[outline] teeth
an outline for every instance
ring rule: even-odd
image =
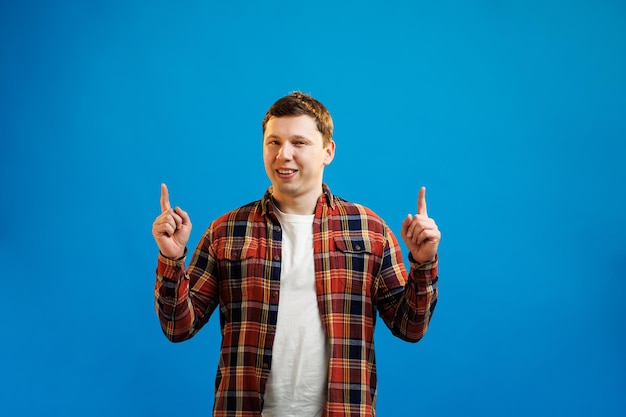
[[[292,170],[279,170],[277,171],[281,174],[290,174],[296,171]]]

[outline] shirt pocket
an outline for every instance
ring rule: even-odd
[[[354,237],[340,236],[335,239],[335,247],[337,251],[333,264],[333,272],[338,274],[339,281],[343,284],[344,293],[364,295],[369,295],[372,278],[372,257],[373,255],[370,243],[362,237]]]
[[[257,239],[227,239],[218,243],[216,256],[219,264],[220,278],[220,291],[221,305],[227,307],[231,314],[244,310],[246,301],[260,301],[263,296],[263,287],[262,283],[263,271],[263,261],[260,256],[260,246]]]

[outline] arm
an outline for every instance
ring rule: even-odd
[[[437,282],[438,260],[436,255],[434,261],[423,264],[417,263],[409,254],[410,268],[410,273],[408,277],[402,260],[402,253],[393,234],[388,230],[388,244],[385,250],[381,274],[378,280],[376,298],[381,317],[394,335],[406,341],[415,342],[419,341],[426,332],[436,305],[438,296]]]
[[[196,249],[188,274],[185,270],[186,248],[191,229],[191,222],[187,213],[178,207],[171,209],[167,187],[162,183],[161,190],[161,213],[154,222],[152,232],[160,251],[156,273],[155,296],[156,309],[163,331],[168,339],[175,342],[186,340],[194,335],[207,321],[216,304],[217,297],[207,297],[206,294],[216,294],[217,280],[212,278],[211,272],[207,266],[215,264],[205,261],[212,258],[209,254],[210,245],[203,243],[210,241],[206,234]],[[203,266],[195,267],[201,261]]]
[[[214,258],[210,254],[210,246],[204,243],[209,241],[207,232],[199,244],[193,256],[189,269],[185,271],[185,257],[175,260],[169,259],[160,254],[158,260],[155,289],[155,308],[164,334],[171,342],[181,342],[194,336],[208,320],[218,303],[218,281],[216,277]]]
[[[437,283],[438,279],[438,260],[437,251],[441,236],[435,221],[428,217],[425,195],[425,186],[419,192],[417,205],[418,213],[414,216],[409,214],[402,224],[401,235],[409,251],[410,273],[404,286],[404,279],[399,279],[398,274],[407,275],[401,261],[402,257],[397,241],[391,231],[387,229],[388,237],[383,260],[381,285],[383,303],[380,307],[381,314],[387,325],[395,335],[409,341],[418,341],[425,334],[436,304],[438,295]]]

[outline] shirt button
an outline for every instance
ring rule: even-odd
[[[278,291],[273,291],[272,290],[271,295],[273,298],[277,298],[278,296]]]
[[[275,261],[279,261],[280,259],[281,258],[277,255],[276,254],[273,258]]]
[[[276,226],[274,230],[278,233],[281,232],[281,228],[280,226]]]
[[[268,369],[269,368],[269,364],[267,363],[263,363],[263,365],[262,365],[264,369]]]
[[[361,250],[361,246],[357,244],[355,247],[356,250]]]

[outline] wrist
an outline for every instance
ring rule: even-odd
[[[160,250],[160,255],[168,260],[176,262],[181,260],[186,257],[187,252],[187,248],[184,248],[183,252],[178,254],[174,254],[171,256],[172,254],[166,254],[161,251]]]
[[[433,263],[438,260],[438,256],[436,253],[433,257],[427,258],[420,258],[415,256],[410,251],[409,255],[410,261],[417,264],[419,266],[421,266],[427,264]]]

